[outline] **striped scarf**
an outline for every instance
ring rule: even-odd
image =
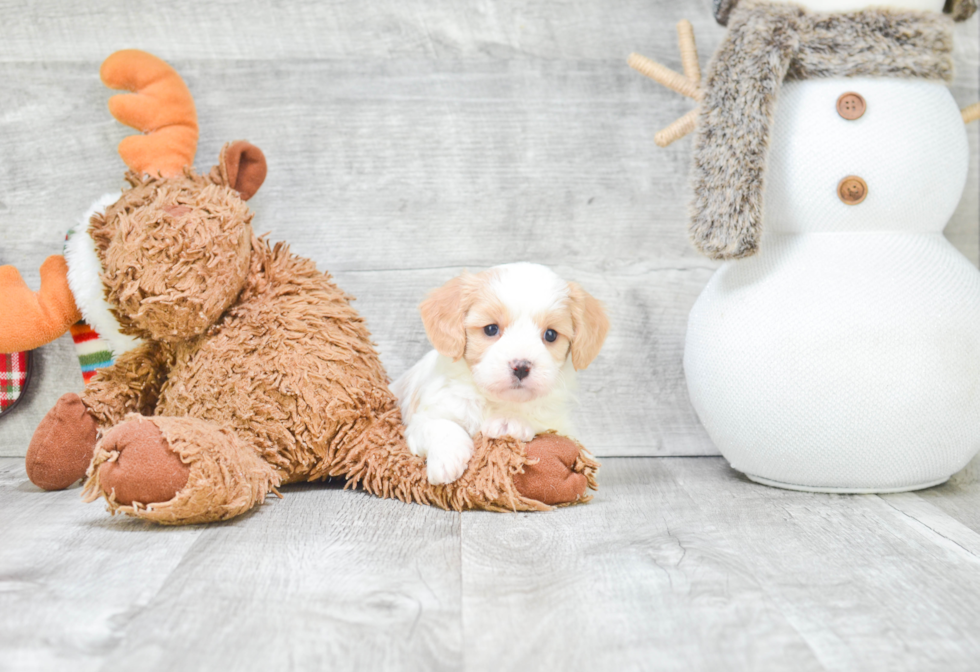
[[[81,369],[84,382],[88,384],[98,370],[112,365],[114,360],[107,344],[94,329],[82,320],[71,326],[70,330]]]
[[[83,319],[70,327],[70,331],[75,347],[76,355],[79,361],[84,383],[87,385],[98,370],[112,365],[114,361],[112,354],[107,342],[90,326]],[[66,233],[65,242],[69,240],[75,232],[75,226]]]

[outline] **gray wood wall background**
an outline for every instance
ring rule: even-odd
[[[136,47],[155,53],[178,68],[196,98],[201,129],[197,166],[209,167],[225,141],[247,138],[265,150],[269,163],[268,181],[252,202],[256,226],[333,273],[367,319],[391,376],[398,376],[429,348],[415,307],[425,292],[460,272],[521,259],[548,264],[606,302],[614,325],[603,354],[580,377],[582,438],[599,456],[715,454],[689,403],[681,367],[686,314],[715,267],[689,247],[686,236],[690,139],[661,150],[653,143],[654,132],[688,110],[690,102],[629,70],[624,59],[633,50],[680,69],[674,25],[683,17],[693,21],[704,65],[723,33],[711,17],[710,0],[381,0],[377,2],[260,2],[256,0],[89,2],[0,2],[0,264],[15,264],[36,289],[40,262],[59,250],[65,231],[98,195],[122,186],[123,167],[114,147],[129,131],[113,120],[104,106],[110,94],[98,80],[98,65],[115,49]],[[36,380],[23,405],[0,421],[0,455],[22,456],[37,423],[62,392],[83,388],[70,338],[66,336],[36,352]],[[980,260],[977,153],[978,123],[968,129],[973,150],[967,190],[945,234],[974,264]],[[957,76],[951,90],[962,107],[978,99],[978,21],[957,25]]]

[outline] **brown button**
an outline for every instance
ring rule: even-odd
[[[848,92],[841,95],[837,101],[837,110],[840,116],[847,120],[855,120],[861,117],[865,112],[867,107],[866,102],[862,96],[853,92]]]
[[[862,202],[866,198],[868,191],[868,187],[866,183],[862,178],[855,176],[849,176],[844,178],[839,182],[837,190],[838,196],[845,204],[852,205],[856,205]]]

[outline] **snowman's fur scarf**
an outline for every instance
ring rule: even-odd
[[[970,18],[976,12],[977,6],[977,0],[946,0],[943,12],[950,15],[954,21],[964,21]],[[729,16],[735,7],[739,4],[739,0],[713,0],[713,9],[716,20],[722,25],[728,25]]]
[[[970,18],[975,12],[977,8],[977,4],[976,0],[947,0],[946,4],[944,8],[944,12],[949,13],[955,21],[964,21]]]
[[[692,181],[694,197],[690,235],[695,246],[712,259],[732,259],[750,256],[758,249],[763,208],[762,197],[772,118],[782,81],[822,77],[894,77],[950,80],[952,76],[952,21],[947,15],[879,9],[850,13],[811,13],[798,6],[751,0],[743,0],[731,14],[729,30],[709,65],[695,143]]]

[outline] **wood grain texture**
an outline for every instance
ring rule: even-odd
[[[760,487],[732,471],[722,460],[677,460],[665,461],[668,472],[692,495],[705,515],[714,520],[739,555],[753,558],[753,572],[775,605],[803,637],[826,669],[897,670],[974,670],[980,657],[980,635],[974,625],[980,617],[980,536],[916,494],[857,496],[823,495]]]
[[[340,0],[303,0],[273,4],[250,1],[216,0],[203,5],[192,0],[174,0],[164,3],[142,0],[120,4],[107,0],[94,0],[71,8],[56,0],[35,0],[29,3],[5,0],[0,5],[9,39],[0,44],[0,61],[63,61],[104,58],[107,52],[136,45],[168,59],[180,56],[208,60],[397,59],[498,60],[524,58],[625,58],[632,48],[622,45],[663,42],[672,45],[676,42],[675,22],[687,15],[694,24],[700,41],[703,32],[721,33],[712,18],[710,0],[617,0],[614,4],[581,0],[548,0],[544,2],[479,0],[463,3],[446,0],[406,0],[399,2],[351,3]]]
[[[0,458],[0,670],[22,672],[57,670],[297,669],[446,670],[671,670],[891,672],[897,670],[974,670],[980,657],[980,534],[955,515],[978,501],[980,482],[961,476],[956,487],[886,496],[838,496],[776,490],[748,482],[718,458],[606,458],[595,502],[542,514],[451,513],[383,500],[328,484],[291,486],[252,514],[224,524],[168,529],[106,514],[101,505],[81,503],[78,489],[46,494],[28,484],[20,458]]]
[[[323,669],[385,669],[430,670],[459,669],[461,661],[459,515],[428,507],[381,500],[361,492],[343,491],[339,484],[289,486],[284,500],[272,499],[254,512],[226,524],[169,528],[107,514],[101,504],[82,504],[78,487],[55,493],[44,493],[27,482],[21,459],[0,457],[0,670],[26,670]]]
[[[460,621],[459,514],[387,500],[325,484],[288,487],[283,500],[270,501],[252,514],[228,524],[208,527],[144,610],[126,623],[119,646],[106,658],[106,668],[118,670],[233,669],[458,670],[463,650]]]
[[[956,474],[945,484],[919,493],[920,497],[934,506],[940,509],[951,518],[967,527],[975,532],[980,533],[980,467],[980,456],[976,456],[963,470]]]
[[[685,489],[670,476],[665,459],[608,459],[603,464],[599,494],[591,504],[543,515],[464,515],[462,526],[463,552],[463,613],[468,669],[477,670],[824,670],[802,636],[776,607],[754,574],[752,556],[736,552],[712,519],[700,511],[695,498],[703,493]]]
[[[68,670],[99,670],[107,654],[119,645],[121,632],[132,617],[150,603],[196,540],[206,531],[202,526],[168,530],[138,521],[110,517],[100,505],[83,505],[79,487],[49,494],[28,483],[21,459],[0,458],[0,671]]]
[[[693,21],[704,65],[723,32],[711,19],[709,0],[597,3],[584,0],[362,3],[154,2],[66,4],[48,0],[29,3],[0,1],[0,80],[0,263],[15,263],[35,288],[39,264],[58,250],[66,228],[98,195],[121,186],[123,168],[113,148],[128,131],[110,118],[104,106],[109,94],[98,81],[98,63],[115,48],[138,46],[168,59],[183,74],[196,98],[202,129],[197,165],[210,166],[224,141],[245,137],[264,149],[270,166],[268,181],[254,201],[256,227],[334,273],[368,320],[391,376],[397,376],[428,348],[414,307],[425,293],[461,270],[524,259],[549,264],[608,303],[614,327],[601,357],[581,377],[581,437],[599,455],[654,455],[715,453],[688,401],[681,363],[687,312],[715,267],[692,249],[686,239],[690,138],[662,150],[652,140],[658,128],[689,110],[689,102],[629,70],[624,59],[633,50],[680,69],[674,24],[685,17]],[[0,455],[23,455],[34,427],[61,393],[81,387],[68,337],[43,349],[44,373],[25,403],[0,425]],[[975,264],[980,258],[977,152],[978,124],[973,124],[970,184],[946,234]],[[957,25],[956,99],[964,106],[978,99],[978,21]]]

